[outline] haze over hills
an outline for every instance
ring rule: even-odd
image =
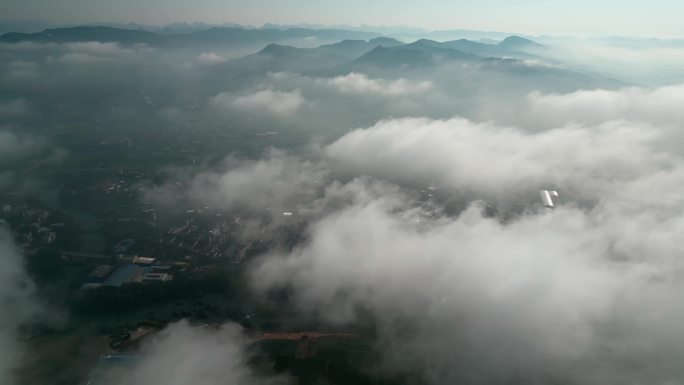
[[[251,71],[265,70],[272,71],[301,71],[328,70],[329,73],[362,70],[372,67],[386,68],[407,66],[414,67],[434,64],[438,61],[479,61],[496,58],[539,59],[528,51],[540,52],[545,46],[528,39],[516,36],[509,36],[497,44],[487,44],[464,39],[442,42],[420,38],[412,43],[405,44],[395,39],[370,32],[327,29],[250,29],[231,27],[212,28],[184,33],[161,34],[148,31],[96,26],[75,27],[50,29],[35,33],[7,33],[0,36],[0,42],[10,43],[27,42],[50,43],[64,43],[89,41],[104,42],[113,42],[124,45],[144,44],[154,47],[178,48],[187,47],[195,49],[217,47],[224,49],[251,49],[262,44],[269,44],[254,57],[246,57],[235,65],[247,64]],[[277,42],[293,42],[306,45],[326,41],[337,41],[333,43],[321,45],[314,48],[300,48],[279,44]],[[601,85],[608,85],[611,81],[607,81]]]
[[[106,27],[99,26],[95,27],[76,27],[47,29],[43,31],[35,33],[23,33],[11,32],[0,35],[0,42],[9,43],[29,42],[44,43],[62,43],[92,41],[101,42],[116,42],[122,44],[147,44],[156,45],[162,43],[163,37],[151,32],[145,31]]]
[[[282,30],[270,29],[250,29],[234,27],[216,27],[188,32],[161,34],[149,31],[117,28],[100,26],[81,26],[77,27],[47,29],[41,32],[31,33],[6,33],[0,36],[0,42],[12,43],[28,41],[46,43],[63,43],[84,41],[115,42],[122,44],[145,44],[168,47],[201,46],[218,44],[235,45],[244,45],[258,43],[271,43],[299,39],[314,39],[320,41],[337,41],[345,39],[367,39],[381,36],[378,33],[329,29],[316,30],[299,28]]]
[[[175,33],[186,33],[215,28],[268,29],[273,30],[301,29],[316,30],[330,29],[360,32],[369,32],[398,37],[408,40],[415,40],[422,37],[440,40],[451,40],[459,38],[500,40],[511,35],[511,33],[488,31],[481,31],[461,29],[433,31],[427,29],[402,26],[382,26],[362,25],[358,26],[342,25],[309,24],[305,23],[295,24],[281,24],[267,23],[260,27],[249,26],[236,23],[222,23],[218,24],[202,22],[178,22],[162,25],[152,25],[136,23],[117,23],[113,22],[107,23],[81,23],[75,24],[63,23],[59,24],[52,22],[36,20],[32,21],[0,21],[0,33],[14,32],[29,33],[36,33],[48,28],[66,28],[84,26],[103,26],[124,29],[142,30],[164,34]]]
[[[347,40],[334,44],[324,45],[314,48],[299,48],[274,44],[269,45],[257,53],[230,62],[213,69],[215,75],[224,68],[226,73],[237,73],[243,70],[253,75],[271,72],[287,71],[316,76],[334,76],[343,75],[353,71],[383,76],[419,76],[444,65],[457,65],[461,63],[481,66],[483,70],[491,72],[491,76],[480,80],[484,85],[495,79],[505,85],[508,79],[524,76],[530,89],[539,88],[546,89],[552,84],[551,89],[567,90],[598,86],[610,88],[619,87],[627,84],[610,78],[560,68],[525,65],[523,60],[544,58],[524,52],[527,48],[538,49],[544,46],[519,37],[521,45],[507,44],[491,45],[464,40],[441,42],[423,39],[410,43],[403,43],[397,40],[383,37],[367,40]],[[452,80],[457,79],[460,75],[454,74]]]
[[[416,34],[402,34],[400,29],[331,28],[319,25],[301,26],[267,25],[261,28],[254,28],[230,24],[219,26],[203,23],[176,23],[159,27],[130,24],[111,24],[114,26],[82,26],[46,29],[40,32],[26,33],[9,32],[0,35],[0,42],[69,42],[84,41],[115,42],[126,45],[139,43],[161,47],[218,49],[231,50],[230,57],[237,57],[258,51],[270,43],[312,48],[345,40],[366,40],[384,36],[410,42],[424,40],[436,43],[447,43],[446,47],[480,56],[503,57],[527,60],[541,60],[554,65],[565,66],[571,69],[619,78],[625,82],[663,83],[684,77],[679,64],[666,61],[658,63],[662,68],[657,76],[647,69],[628,65],[624,56],[588,58],[595,53],[602,52],[591,48],[611,46],[632,51],[645,59],[649,56],[646,51],[657,49],[675,49],[684,46],[683,39],[646,39],[623,37],[578,38],[546,36],[532,37],[496,32],[485,32],[465,30],[441,31],[428,31],[417,29],[407,29]]]

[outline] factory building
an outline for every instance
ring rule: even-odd
[[[105,281],[110,274],[114,269],[114,267],[110,265],[99,265],[92,270],[88,275],[85,282],[82,286],[83,289],[92,289],[100,287]]]
[[[147,272],[143,278],[144,283],[145,282],[162,282],[169,281],[173,279],[173,276],[167,273],[151,272],[148,273]]]
[[[134,264],[127,264],[121,266],[109,276],[109,277],[103,284],[103,286],[112,286],[119,287],[126,283],[133,282],[142,282],[145,275],[147,273],[152,269],[149,267],[138,266]]]
[[[156,259],[151,257],[138,257],[136,256],[132,261],[133,264],[141,266],[149,266],[153,265],[156,261]]]
[[[89,274],[86,280],[86,283],[103,283],[105,280],[114,269],[112,265],[99,265],[92,270]]]

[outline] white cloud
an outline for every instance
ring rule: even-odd
[[[90,42],[82,42],[66,43],[62,46],[65,51],[74,52],[85,53],[93,55],[102,56],[114,57],[126,54],[130,54],[134,52],[132,49],[126,48],[115,42],[98,42],[92,41]]]
[[[230,208],[246,206],[261,210],[267,208],[278,210],[290,211],[300,202],[309,200],[316,196],[317,189],[326,173],[317,164],[300,160],[277,151],[272,151],[264,158],[257,161],[243,161],[231,158],[227,159],[224,169],[216,172],[204,172],[194,177],[190,186],[189,195],[194,201],[220,208]]]
[[[684,316],[679,294],[683,280],[681,235],[684,231],[684,163],[681,143],[683,86],[585,91],[563,94],[527,93],[506,75],[483,78],[489,69],[466,63],[431,75],[434,84],[402,78],[391,80],[355,73],[329,79],[284,73],[268,74],[273,88],[220,94],[212,99],[214,108],[286,117],[301,111],[318,114],[311,121],[350,121],[348,110],[354,110],[354,122],[366,122],[395,113],[450,117],[454,107],[464,110],[491,107],[479,117],[486,121],[508,113],[534,125],[481,123],[457,118],[441,120],[426,118],[387,120],[348,133],[323,149],[325,159],[310,161],[276,152],[254,161],[229,159],[224,166],[194,176],[188,188],[191,200],[219,208],[250,207],[315,214],[304,244],[290,252],[276,252],[255,268],[255,285],[262,290],[281,286],[293,289],[297,306],[334,322],[354,322],[360,312],[378,321],[379,347],[388,369],[409,371],[432,383],[670,383],[682,383],[684,372],[680,367],[684,341],[679,332]],[[179,323],[163,333],[158,344],[148,345],[136,366],[119,383],[252,383],[251,375],[244,370],[239,332],[212,332]],[[70,61],[108,60],[129,52],[115,45],[100,43],[50,47]],[[33,137],[0,131],[0,158],[24,159],[22,154],[40,153],[45,144]],[[433,200],[429,211],[402,186],[436,186],[443,199],[467,208],[458,215],[444,214]],[[553,211],[537,210],[539,188],[559,189],[561,206]],[[220,62],[224,57],[209,51],[178,62]],[[321,184],[339,171],[343,180],[365,174],[380,179],[356,178],[348,183]],[[491,215],[504,204],[517,206],[505,219]],[[176,122],[181,111],[170,105],[159,113]],[[20,175],[0,170],[0,178],[14,184]],[[12,64],[19,70],[33,68],[28,62]],[[22,109],[7,104],[10,115]],[[480,198],[493,205],[483,208]]]
[[[366,174],[403,184],[439,186],[445,196],[471,203],[455,217],[427,208],[396,188],[372,186],[362,180],[327,189],[323,200],[336,198],[342,190],[354,197],[329,206],[322,217],[312,225],[306,243],[290,252],[269,255],[254,266],[252,283],[259,291],[288,288],[300,309],[341,324],[374,317],[386,371],[418,374],[430,383],[506,383],[514,380],[531,383],[565,382],[590,384],[651,383],[680,383],[684,378],[679,358],[684,354],[684,338],[678,332],[684,317],[684,307],[676,294],[684,288],[680,235],[684,230],[684,157],[668,145],[676,130],[636,121],[656,120],[642,94],[629,102],[642,111],[631,120],[589,119],[599,125],[568,125],[541,132],[471,122],[463,119],[437,120],[419,118],[382,121],[369,128],[352,131],[324,149],[333,169],[346,169],[350,175]],[[523,208],[505,219],[491,215],[481,202],[472,202],[478,198],[497,199]],[[538,190],[549,185],[561,191],[561,206],[552,211],[539,208]],[[591,103],[574,107],[580,115]]]
[[[290,92],[267,89],[248,94],[237,97],[229,93],[223,93],[219,94],[213,98],[214,105],[219,108],[224,108],[228,106],[253,112],[267,112],[279,116],[290,116],[294,114],[307,102],[298,89]]]
[[[4,76],[5,79],[14,80],[32,79],[38,77],[38,64],[33,62],[20,60],[14,60],[16,61],[9,62],[6,66],[6,72]]]
[[[46,49],[47,48],[55,48],[59,46],[58,44],[54,43],[40,43],[29,41],[13,43],[0,43],[0,47],[4,50],[10,51],[27,52]]]
[[[0,130],[0,159],[6,161],[19,159],[39,153],[43,151],[47,148],[47,144],[44,139],[28,135],[21,135],[10,131]]]
[[[196,61],[200,64],[207,65],[215,64],[223,62],[225,62],[227,59],[213,52],[204,52],[206,53],[202,53],[197,57]]]
[[[552,125],[558,125],[567,122],[579,122],[589,124],[595,124],[612,120],[627,120],[670,125],[674,124],[681,126],[684,121],[684,111],[681,107],[684,103],[684,85],[677,85],[652,89],[635,87],[618,90],[582,90],[566,94],[544,94],[537,92],[531,93],[528,97],[531,116],[539,120],[541,124]]]
[[[75,64],[93,64],[107,62],[113,59],[109,57],[96,55],[84,52],[71,52],[60,55],[56,57],[51,56],[47,57],[47,63],[60,63],[72,65]]]
[[[31,320],[40,310],[40,306],[36,303],[33,283],[24,270],[23,261],[18,249],[14,246],[10,233],[0,224],[0,303],[3,309],[0,313],[0,384],[15,384],[14,371],[21,362],[25,349],[19,334],[21,325]]]
[[[669,203],[669,189],[684,187],[683,168],[676,173],[642,177],[588,211],[565,205],[553,211],[531,211],[505,222],[485,215],[477,202],[457,217],[432,218],[407,197],[397,196],[396,191],[369,193],[363,183],[356,183],[354,189],[363,197],[314,223],[306,244],[290,253],[272,255],[254,267],[252,284],[259,290],[289,287],[301,309],[339,323],[355,322],[370,311],[375,317],[385,369],[392,372],[418,374],[433,384],[467,382],[477,377],[477,383],[504,383],[516,379],[526,382],[563,381],[592,384],[647,383],[679,383],[684,374],[678,362],[684,351],[684,339],[678,332],[684,311],[676,294],[684,288],[679,235],[684,229],[683,198]],[[664,199],[641,199],[641,195],[648,186],[655,197],[666,192]]]
[[[23,99],[14,99],[7,101],[0,101],[0,117],[6,118],[11,117],[15,117],[24,115],[28,113],[30,109],[28,103]]]
[[[153,383],[169,385],[217,385],[221,384],[230,385],[245,384],[249,385],[286,383],[282,378],[260,375],[250,368],[248,361],[250,356],[247,350],[249,342],[237,325],[229,324],[216,328],[193,327],[184,321],[169,326],[158,335],[154,342],[144,346],[136,361],[133,365],[104,374],[99,382],[111,385],[143,385]]]
[[[432,88],[432,82],[426,81],[416,83],[403,79],[399,79],[391,81],[380,79],[374,79],[368,78],[366,74],[352,72],[346,75],[337,77],[327,80],[326,83],[334,87],[343,93],[358,94],[374,94],[388,96],[397,96],[420,93],[424,92]]]
[[[662,139],[662,131],[650,126],[615,122],[595,127],[570,126],[536,133],[527,132],[514,128],[474,123],[464,119],[436,120],[421,118],[382,121],[369,128],[352,131],[327,147],[325,152],[334,165],[355,174],[365,174],[405,184],[435,185],[473,198],[490,199],[508,203],[536,198],[537,190],[547,187],[559,188],[579,200],[599,197],[615,186],[616,182],[627,181],[678,163],[671,155],[654,151],[655,143]]]
[[[552,58],[580,69],[603,73],[618,77],[642,84],[648,84],[659,85],[670,84],[674,81],[680,82],[684,80],[684,73],[681,69],[684,58],[684,48],[675,46],[666,46],[667,41],[655,41],[641,40],[633,39],[633,40],[614,43],[595,41],[576,41],[566,44],[552,45],[538,52],[541,56]]]
[[[300,76],[302,76],[297,74],[286,72],[267,72],[267,77],[273,80],[279,81],[280,80],[286,80],[291,78],[295,78]]]
[[[108,62],[112,62],[126,58],[133,58],[137,55],[156,51],[154,49],[144,44],[140,44],[129,47],[125,47],[115,42],[100,42],[90,41],[88,42],[82,42],[66,43],[47,47],[52,47],[57,48],[58,55],[47,56],[46,60],[48,63],[81,64],[92,64]]]

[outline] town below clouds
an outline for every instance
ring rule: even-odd
[[[503,384],[672,384],[684,381],[681,328],[684,312],[678,294],[684,282],[680,236],[684,228],[683,72],[684,45],[677,41],[497,36],[482,32],[436,40],[354,30],[301,28],[244,29],[236,26],[169,32],[91,26],[0,35],[0,267],[0,301],[9,310],[0,313],[0,380],[10,385],[31,384],[291,384]],[[539,190],[558,190],[554,208],[544,207]]]

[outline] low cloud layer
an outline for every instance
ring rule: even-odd
[[[237,325],[229,324],[213,328],[193,326],[183,321],[171,325],[154,337],[154,341],[144,346],[132,365],[122,370],[105,371],[99,375],[98,383],[110,385],[143,385],[153,383],[169,385],[215,385],[219,384],[234,385],[242,384],[253,385],[265,385],[286,384],[287,382],[280,378],[258,374],[247,364],[250,357],[248,350],[249,342]]]
[[[595,199],[626,182],[680,162],[668,154],[657,151],[654,144],[663,135],[660,130],[649,125],[614,122],[592,127],[574,125],[535,133],[526,132],[520,129],[489,124],[478,124],[463,119],[437,120],[411,118],[407,119],[383,121],[367,129],[356,130],[344,136],[326,148],[325,152],[335,165],[356,174],[365,174],[405,184],[433,185],[448,189],[451,194],[465,194],[471,199],[492,199],[500,203],[518,200],[529,201],[526,195],[536,199],[537,190],[547,187],[562,189],[569,197]]]
[[[24,261],[18,249],[14,244],[10,234],[4,226],[0,223],[0,306],[1,310],[0,315],[0,383],[9,385],[17,383],[14,372],[20,364],[25,351],[20,328],[25,323],[32,320],[39,312],[40,308],[36,300],[34,287],[24,268]]]
[[[404,79],[399,79],[391,81],[380,79],[372,79],[364,74],[353,72],[343,76],[338,76],[326,81],[327,83],[343,93],[369,95],[377,94],[387,96],[397,96],[411,94],[422,93],[428,90],[432,87],[432,82],[425,81],[415,84]]]
[[[4,51],[0,79],[12,93],[0,103],[0,117],[33,125],[25,133],[14,126],[0,130],[0,159],[28,163],[51,150],[42,137],[55,121],[59,139],[84,132],[68,132],[72,120],[93,128],[86,133],[98,133],[73,146],[119,142],[125,136],[121,160],[135,162],[142,153],[163,162],[180,150],[177,164],[192,164],[192,173],[173,175],[171,184],[157,192],[188,200],[197,207],[295,213],[306,232],[302,243],[264,256],[252,266],[251,277],[256,293],[289,289],[296,310],[337,325],[356,325],[359,320],[373,323],[382,369],[389,373],[407,373],[431,384],[457,383],[668,384],[684,382],[682,325],[684,310],[678,298],[684,282],[681,239],[684,228],[684,155],[681,108],[684,86],[593,89],[609,80],[562,71],[563,64],[540,61],[456,61],[428,67],[349,66],[295,74],[268,60],[224,62],[232,53],[209,47],[184,52],[111,43],[19,44]],[[182,323],[171,326],[143,349],[138,362],[127,372],[110,374],[108,385],[163,383],[174,384],[277,383],[248,369],[247,342],[233,325],[214,331]],[[17,251],[0,237],[8,261],[1,271],[0,300],[17,307],[32,292],[25,278]],[[20,309],[0,316],[2,345],[13,347],[0,357],[0,383],[16,363],[21,344],[16,332],[29,310]],[[548,211],[539,205],[539,189],[559,190],[558,208]],[[249,159],[230,156],[219,166],[211,162],[232,153],[252,157],[271,145],[300,146]],[[0,185],[13,185],[23,177],[16,169],[0,167]],[[319,147],[307,147],[312,136],[321,136]],[[205,150],[211,169],[199,168]],[[106,161],[115,169],[119,154]],[[64,89],[74,90],[74,96],[64,97]]]
[[[555,42],[552,38],[551,45],[543,49],[532,50],[536,54],[557,60],[565,65],[587,71],[608,74],[636,84],[644,84],[657,86],[684,82],[684,72],[681,65],[684,60],[684,48],[678,40],[662,40],[606,38],[604,39],[572,40]]]
[[[631,201],[633,191],[609,198],[589,211],[568,206],[552,211],[532,211],[505,223],[485,215],[480,204],[474,203],[457,217],[432,218],[409,199],[398,199],[389,191],[354,203],[321,219],[311,229],[310,242],[289,254],[271,256],[255,268],[253,281],[257,289],[291,288],[301,309],[341,324],[354,322],[369,311],[375,316],[386,370],[395,373],[418,373],[432,384],[461,382],[489,384],[516,381],[602,384],[679,382],[684,375],[677,363],[683,341],[676,337],[684,310],[670,294],[682,290],[678,234],[684,227],[684,212],[673,205]]]
[[[681,107],[684,103],[684,85],[677,85],[651,89],[635,87],[612,91],[604,90],[584,90],[566,94],[543,94],[536,92],[529,95],[528,99],[531,109],[530,114],[538,119],[541,124],[556,125],[571,122],[594,124],[612,120],[627,120],[639,122],[648,122],[666,125],[681,125],[684,120],[684,112]]]
[[[18,160],[25,157],[34,155],[43,151],[48,147],[46,141],[42,138],[36,137],[29,135],[22,135],[6,130],[0,130],[0,160],[9,161]]]
[[[376,320],[385,370],[391,373],[418,373],[429,383],[566,383],[570,384],[679,383],[684,377],[678,361],[684,353],[684,341],[677,336],[684,313],[676,295],[683,287],[679,235],[684,229],[684,200],[679,193],[684,187],[684,159],[677,147],[667,143],[677,139],[674,120],[662,121],[662,114],[653,113],[643,92],[631,89],[615,92],[598,91],[610,100],[626,98],[626,105],[600,118],[587,117],[581,106],[566,104],[564,108],[586,118],[583,124],[559,117],[558,127],[542,131],[476,123],[463,119],[438,120],[418,118],[388,120],[350,132],[324,149],[331,168],[355,175],[364,174],[406,186],[436,186],[447,196],[467,202],[467,208],[455,215],[426,207],[399,187],[379,190],[357,180],[348,186],[356,197],[312,223],[307,244],[288,253],[273,254],[254,266],[252,283],[260,293],[276,288],[291,290],[300,309],[340,324],[355,323],[370,312]],[[538,203],[538,189],[555,187],[561,192],[560,208],[545,210]],[[505,219],[492,215],[480,198],[497,207],[519,204],[517,214]],[[574,95],[538,96],[539,100],[572,100]]]
[[[219,108],[228,105],[238,109],[253,113],[269,113],[278,116],[290,116],[297,112],[304,104],[305,100],[302,96],[300,91],[296,90],[289,92],[268,89],[257,91],[253,93],[235,97],[229,94],[223,93],[216,96],[213,100],[214,104]]]
[[[260,210],[270,209],[290,211],[300,202],[306,201],[316,196],[318,187],[325,176],[325,171],[315,163],[303,161],[296,157],[290,156],[278,151],[272,151],[264,158],[257,161],[244,161],[231,158],[227,159],[222,170],[215,172],[204,172],[194,176],[188,191],[189,196],[193,201],[202,202],[216,208],[225,208],[249,207]]]
[[[200,64],[207,65],[209,65],[221,63],[226,61],[227,59],[216,53],[212,52],[204,52],[197,56],[196,62]]]

